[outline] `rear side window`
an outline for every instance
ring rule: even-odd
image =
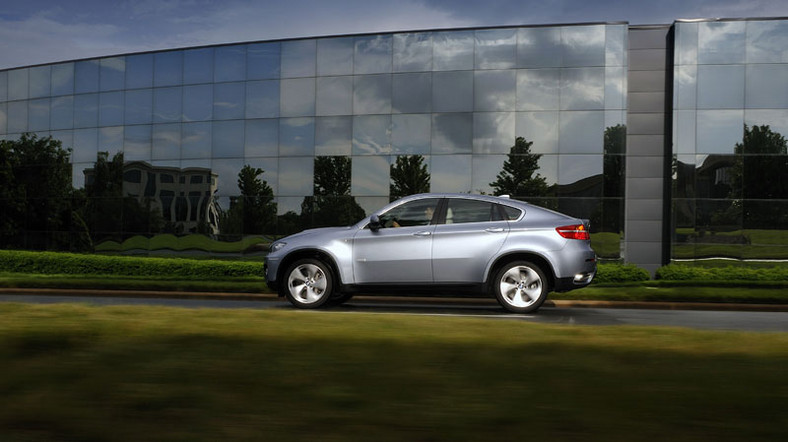
[[[506,206],[502,206],[506,215],[507,219],[511,221],[518,220],[522,213],[521,209],[517,209],[512,207]]]
[[[446,215],[446,224],[470,223],[479,222],[499,221],[501,218],[499,213],[495,204],[483,201],[459,199],[454,198],[448,200]]]

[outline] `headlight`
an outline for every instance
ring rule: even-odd
[[[280,250],[285,247],[287,243],[285,242],[273,242],[270,247],[270,251],[271,253],[276,252]]]

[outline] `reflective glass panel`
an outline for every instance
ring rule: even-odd
[[[211,157],[212,131],[212,126],[210,122],[199,122],[195,123],[184,123],[182,126],[182,137],[181,139],[182,149],[181,159],[203,159]]]
[[[183,91],[183,107],[184,121],[202,121],[211,119],[213,112],[213,87],[210,85],[198,85],[194,86],[184,86]]]
[[[240,191],[238,187],[238,172],[242,169],[244,164],[242,159],[215,159],[211,161],[211,172],[216,174],[216,180],[217,186],[216,195],[221,196],[236,196],[240,195]],[[227,123],[222,121],[222,124]]]
[[[745,61],[745,30],[746,22],[704,22],[698,24],[698,64],[719,64],[742,63]]]
[[[674,125],[674,133],[675,139],[674,152],[681,154],[694,154],[696,150],[696,115],[695,111],[675,111],[676,118]]]
[[[259,44],[251,44],[247,46],[247,80],[253,80],[276,79],[280,77],[280,65],[281,47],[279,43],[263,43]]]
[[[420,72],[432,70],[432,36],[428,33],[411,33],[407,34],[394,34],[394,52],[393,56],[394,72]]]
[[[471,171],[472,159],[471,155],[436,155],[431,157],[431,192],[469,193],[472,189],[472,176]]]
[[[431,142],[430,138],[431,130],[431,116],[427,114],[420,114],[416,115],[392,115],[392,153],[397,154],[429,154]]]
[[[50,98],[43,98],[45,99],[30,100],[28,108],[28,130],[33,131],[45,131],[49,130],[50,108]]]
[[[433,154],[442,153],[471,153],[473,144],[473,114],[469,113],[449,113],[445,114],[432,114],[432,120],[431,151]]]
[[[109,158],[110,160],[116,154],[122,151],[124,140],[124,126],[115,126],[113,127],[103,127],[98,130],[98,150],[102,152],[108,152]]]
[[[278,176],[279,180],[279,192],[278,196],[299,196],[301,197],[311,195],[313,191],[313,175],[314,161],[301,158],[297,158],[279,157],[279,172]]]
[[[152,96],[152,90],[148,89],[134,90],[125,92],[125,122],[127,125],[132,124],[149,124],[152,120],[152,107],[153,103]],[[75,103],[75,111],[81,107],[77,100]]]
[[[0,74],[0,102],[4,102],[8,100],[8,72],[3,70]]]
[[[517,82],[516,89],[517,110],[558,110],[560,99],[560,71],[557,69],[531,69],[517,71]]]
[[[74,97],[74,127],[95,127],[98,123],[98,94],[86,94],[84,95],[78,95]]]
[[[562,155],[558,157],[558,170],[559,196],[579,197],[602,196],[603,155]],[[600,180],[585,180],[594,176],[598,176]]]
[[[123,99],[123,92],[120,91],[116,92],[107,92],[99,94],[99,126],[115,126],[122,125],[124,120],[123,114],[124,110]]]
[[[435,71],[468,70],[474,68],[474,45],[475,39],[473,31],[464,31],[460,32],[437,32],[433,34],[433,68]]]
[[[678,109],[692,109],[696,107],[697,103],[697,65],[691,65],[689,66],[678,66],[675,70],[674,82],[676,85],[676,89]]]
[[[391,97],[392,79],[391,75],[368,75],[354,77],[354,87],[353,108],[354,114],[386,114],[391,112]]]
[[[697,153],[733,153],[736,143],[740,143],[742,139],[743,129],[743,111],[739,110],[698,110],[697,115]]]
[[[605,91],[604,89],[604,109],[627,109],[626,77],[627,73],[625,68],[619,67],[609,67],[604,70]]]
[[[580,68],[578,69],[565,69],[561,71],[561,110],[583,110],[604,109],[604,96],[605,74],[604,68]]]
[[[528,141],[533,143],[530,149],[531,153],[558,153],[559,117],[559,112],[519,112],[516,116],[516,136],[524,137]]]
[[[784,136],[788,133],[788,109],[771,109],[767,110],[747,110],[745,113],[745,124],[751,127],[754,126],[769,125],[771,130],[779,133]]]
[[[286,41],[281,44],[282,57],[281,74],[281,78],[306,77],[311,77],[315,76],[316,70],[316,41],[313,39],[306,40]]]
[[[67,63],[63,64],[59,64],[52,66],[51,75],[51,92],[53,96],[73,94],[74,88],[74,67],[73,63]]]
[[[137,125],[135,126],[126,126],[124,132],[124,161],[151,161],[151,129],[150,125]]]
[[[143,54],[141,55],[132,55],[125,57],[125,85],[127,89],[146,88],[152,87],[153,83],[153,54]]]
[[[513,70],[506,70],[502,71],[477,71],[474,75],[474,91],[475,111],[511,111],[515,109],[516,89],[516,72]]]
[[[245,128],[245,142],[244,155],[246,158],[255,157],[274,157],[278,155],[279,135],[279,122],[275,119],[259,119],[255,120],[247,120]]]
[[[37,67],[29,68],[29,98],[40,98],[49,96],[51,87],[51,66],[41,66]]]
[[[560,118],[559,153],[603,153],[604,121],[604,112],[598,111],[574,111],[572,112],[562,112]]]
[[[628,25],[609,25],[605,27],[606,66],[625,66],[626,64],[627,53],[626,53],[628,33]]]
[[[412,74],[396,74],[393,76],[392,93],[392,113],[412,113],[431,112],[432,96],[432,74],[428,73],[414,73]]]
[[[746,73],[746,108],[788,108],[788,68],[788,64],[777,64],[773,65],[748,65]]]
[[[351,154],[352,150],[352,117],[322,117],[316,119],[315,136],[315,155],[341,155],[346,156]]]
[[[220,82],[241,81],[245,80],[246,70],[246,47],[241,45],[235,46],[223,46],[215,48],[214,79],[215,82]]]
[[[563,49],[562,54],[564,67],[605,66],[605,25],[595,25],[593,26],[567,26],[561,28]]]
[[[389,194],[389,171],[390,167],[388,157],[384,156],[358,156],[352,158],[351,194],[361,196],[384,196]]]
[[[353,73],[353,63],[354,43],[353,38],[348,37],[346,38],[339,38],[321,39],[317,40],[317,74],[322,76],[333,75],[348,75]]]
[[[744,77],[745,71],[744,66],[738,65],[723,65],[721,66],[698,66],[698,89],[697,108],[705,109],[742,108],[744,105],[744,94],[745,84]]]
[[[170,52],[156,53],[154,56],[154,86],[158,87],[179,85],[182,83],[183,61],[183,52],[179,51]]]
[[[14,70],[8,71],[8,100],[22,100],[28,98],[29,90],[29,69],[16,69]]]
[[[243,119],[245,115],[245,83],[223,83],[214,85],[213,100],[213,119]]]
[[[190,84],[207,83],[213,81],[214,66],[213,68],[214,48],[204,48],[198,49],[187,50],[183,52],[183,78],[184,84]]]
[[[180,150],[181,134],[180,124],[175,123],[171,124],[161,124],[153,125],[152,134],[152,159],[157,160],[161,160],[180,159],[181,154]]]
[[[279,117],[280,87],[279,81],[254,81],[246,83],[246,118],[274,118]]]
[[[2,135],[7,134],[7,123],[8,107],[6,102],[0,102],[0,140],[6,139]]]
[[[80,93],[97,92],[99,88],[99,64],[98,60],[88,60],[88,61],[75,62],[75,92]]]
[[[472,159],[472,192],[477,193],[494,194],[494,189],[489,185],[495,181],[497,176],[502,170],[503,164],[507,157],[506,155],[474,155]]]
[[[474,97],[473,88],[474,81],[473,72],[469,71],[462,72],[437,72],[433,74],[433,85],[432,106],[433,112],[469,112],[473,110],[473,101]]]
[[[697,64],[698,42],[698,27],[699,23],[676,23],[675,27],[676,31],[675,42],[676,40],[675,59],[679,65],[686,65]]]
[[[475,69],[505,69],[514,68],[516,64],[517,31],[513,29],[504,29],[500,30],[481,30],[475,32]]]
[[[314,78],[302,78],[298,79],[286,79],[281,81],[280,86],[280,112],[282,117],[311,116],[315,114],[316,87]]]
[[[353,124],[353,155],[362,155],[385,154],[390,153],[391,148],[390,144],[391,130],[391,116],[387,115],[376,115],[374,116],[360,116],[354,117]]]
[[[782,20],[774,20],[772,21],[748,21],[746,24],[746,34],[747,42],[746,47],[748,63],[783,63],[788,62],[788,21]]]
[[[513,145],[515,140],[515,114],[512,112],[492,112],[488,113],[474,113],[473,136],[473,153],[508,153]]]
[[[98,131],[94,128],[89,129],[79,129],[74,131],[73,136],[73,143],[72,162],[95,162],[97,157],[98,147]]]
[[[353,103],[353,77],[347,76],[343,77],[321,77],[316,79],[316,115],[351,115]]]
[[[389,35],[375,35],[377,36],[360,37],[356,37],[354,41],[354,73],[361,74],[390,73],[392,69],[392,37]]]
[[[24,132],[28,130],[27,126],[28,120],[28,103],[24,101],[18,101],[16,102],[11,102],[7,103],[8,114],[7,119],[8,128],[7,132],[11,134],[15,134]]]
[[[279,139],[279,154],[282,156],[310,156],[314,155],[314,135],[315,131],[314,124],[314,118],[280,118]]]
[[[243,162],[254,168],[259,168],[263,170],[263,174],[258,177],[272,188],[274,195],[278,194],[278,158],[253,158],[251,159],[247,159]]]
[[[100,60],[100,87],[101,91],[119,90],[124,88],[125,80],[125,57],[115,57]]]
[[[51,128],[56,130],[59,129],[70,129],[73,127],[74,119],[73,112],[74,100],[74,96],[64,96],[53,98],[51,104]]]
[[[216,121],[212,123],[212,158],[242,158],[244,155],[244,133],[245,135],[244,121]]]
[[[174,87],[170,88],[163,88],[155,89],[153,98],[154,102],[153,119],[153,123],[180,122],[182,119],[182,107],[183,99],[181,87]]]
[[[524,68],[561,67],[561,59],[560,55],[562,51],[561,42],[561,29],[553,27],[536,27],[534,28],[525,28],[517,30],[517,67]]]

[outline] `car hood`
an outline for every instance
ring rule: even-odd
[[[345,227],[329,227],[309,229],[293,234],[281,239],[278,241],[291,242],[297,241],[301,242],[317,236],[325,238],[326,237],[330,237],[341,232],[346,232],[352,229],[354,226],[347,226]]]

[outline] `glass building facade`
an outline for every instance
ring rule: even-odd
[[[58,140],[70,150],[71,214],[59,222],[35,223],[40,214],[31,207],[19,222],[4,213],[5,247],[40,248],[114,252],[199,251],[214,253],[250,251],[274,237],[311,227],[350,224],[399,196],[425,191],[506,194],[592,221],[592,245],[603,259],[624,259],[626,187],[638,170],[626,170],[630,25],[620,23],[447,30],[312,38],[225,45],[113,56],[0,71],[0,138],[12,142],[29,133]],[[767,259],[785,257],[788,204],[785,143],[778,135],[788,132],[788,22],[781,20],[675,22],[667,36],[674,60],[661,60],[658,69],[673,79],[673,95],[667,125],[665,189],[668,256],[678,259],[718,256]],[[0,197],[6,205],[34,207],[17,193],[7,192]],[[748,139],[771,138],[769,146],[753,145]],[[760,173],[771,185],[752,179]]]

